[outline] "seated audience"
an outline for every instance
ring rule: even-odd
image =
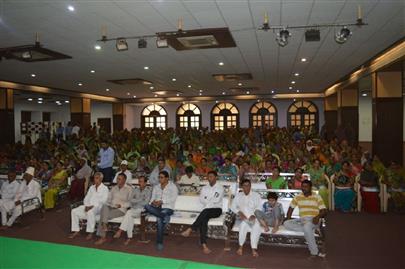
[[[311,181],[313,185],[313,188],[319,191],[319,194],[322,198],[324,202],[326,207],[328,208],[329,202],[329,198],[328,181],[325,173],[321,166],[321,163],[319,159],[315,159],[312,164],[308,166],[307,172],[310,176]]]
[[[231,158],[227,157],[226,159],[225,157],[225,162],[221,167],[219,170],[219,175],[224,179],[229,180],[236,181],[238,174],[237,168],[235,164],[232,163]]]
[[[93,170],[89,167],[87,163],[87,159],[83,158],[82,157],[79,161],[79,163],[80,167],[76,173],[73,177],[73,178],[69,192],[69,198],[74,201],[77,200],[81,200],[85,196],[90,179],[92,171]]]
[[[237,251],[237,255],[243,255],[243,246],[246,240],[247,233],[251,233],[254,225],[257,220],[254,214],[255,211],[261,208],[261,199],[259,194],[251,190],[251,182],[248,180],[243,180],[241,184],[243,191],[238,193],[235,197],[232,203],[231,209],[239,218],[241,222],[239,228],[239,247]],[[257,257],[258,255],[257,250],[257,246],[253,245],[254,241],[255,240],[251,240],[252,256]]]
[[[335,190],[334,197],[335,209],[344,212],[349,212],[353,209],[353,205],[355,197],[355,193],[353,189],[354,181],[353,179],[342,173],[339,173],[334,176]]]
[[[151,187],[147,186],[147,178],[144,176],[139,176],[138,181],[139,187],[134,189],[132,193],[132,197],[130,202],[131,204],[131,209],[127,211],[125,215],[117,232],[115,233],[114,238],[120,238],[122,233],[123,232],[127,232],[127,239],[124,244],[127,245],[129,244],[133,237],[133,231],[135,219],[140,217],[143,210],[144,206],[148,204],[151,198],[151,194],[152,192]]]
[[[203,177],[207,176],[208,172],[210,172],[212,169],[208,166],[207,161],[207,160],[204,156],[201,160],[200,164],[198,164],[196,169],[195,171],[198,176],[203,176]]]
[[[87,234],[86,240],[90,240],[92,237],[95,230],[96,220],[97,216],[99,216],[102,207],[107,201],[109,192],[107,187],[102,183],[103,179],[103,174],[100,172],[96,172],[94,175],[94,183],[89,189],[85,197],[82,205],[76,208],[72,209],[71,214],[71,229],[72,233],[68,238],[74,238],[79,234],[80,228],[79,223],[80,219],[87,219],[86,230]]]
[[[195,174],[194,175],[193,167],[191,166],[187,166],[185,170],[186,174],[182,176],[181,177],[177,182],[179,185],[183,184],[190,185],[194,185],[199,186],[200,182],[200,178]]]
[[[110,191],[108,196],[107,203],[102,206],[100,213],[100,219],[97,231],[97,233],[101,238],[94,243],[97,245],[102,245],[106,240],[107,225],[109,220],[119,217],[124,216],[130,206],[130,202],[132,197],[132,187],[126,184],[126,175],[123,173],[119,174],[117,179],[117,183]]]
[[[320,218],[322,218],[326,215],[327,211],[322,199],[319,195],[312,193],[312,182],[308,180],[304,180],[301,185],[302,194],[295,196],[292,201],[288,210],[287,215],[286,221],[284,223],[284,227],[289,230],[303,232],[307,244],[310,252],[310,258],[321,257],[325,256],[323,253],[319,252],[318,247],[316,243],[314,231],[319,227],[320,223]],[[293,211],[298,206],[300,218],[298,219],[291,219]]]
[[[117,183],[117,179],[119,174],[124,173],[126,176],[127,182],[131,182],[132,178],[132,174],[128,169],[128,161],[124,160],[122,160],[120,164],[120,169],[115,175],[114,180],[113,178],[113,183]]]
[[[16,173],[14,169],[9,169],[7,177],[8,177],[8,180],[4,182],[1,186],[0,193],[0,206],[1,219],[2,221],[0,225],[5,226],[7,222],[7,214],[10,213],[15,206],[15,197],[19,189],[20,185],[20,184],[16,179]]]
[[[361,186],[362,207],[363,207],[364,211],[371,213],[380,213],[379,190],[379,178],[378,174],[374,171],[370,162],[365,162],[363,169],[360,175],[359,183]]]
[[[160,181],[159,178],[160,172],[165,171],[169,174],[169,178],[172,171],[171,169],[166,163],[164,158],[159,158],[158,161],[158,163],[154,168],[151,173],[149,177],[149,182],[152,187],[158,185]]]
[[[48,183],[48,188],[45,193],[44,196],[44,208],[47,209],[51,209],[55,207],[57,196],[59,192],[63,187],[67,185],[67,179],[68,175],[66,171],[63,166],[63,162],[59,161],[53,171],[51,178]]]
[[[152,196],[149,204],[145,206],[146,211],[156,217],[157,225],[157,237],[156,246],[157,250],[162,251],[163,249],[163,239],[165,227],[170,221],[170,217],[174,212],[175,201],[176,201],[178,194],[178,190],[174,183],[169,180],[169,172],[162,170],[164,171],[159,172],[159,180],[160,184],[154,186],[152,192]]]
[[[302,168],[298,168],[300,167],[296,168],[295,167],[294,173],[294,177],[289,181],[288,182],[288,188],[291,189],[301,189],[301,185],[304,179],[303,175],[303,171]]]
[[[211,252],[207,245],[207,239],[208,223],[211,218],[215,218],[219,217],[222,213],[223,199],[224,193],[223,186],[217,183],[217,173],[214,171],[210,171],[208,174],[208,178],[209,184],[204,186],[201,191],[199,197],[200,201],[203,206],[203,210],[202,211],[194,222],[191,227],[186,230],[181,234],[186,237],[190,236],[191,232],[199,230],[200,236],[200,244],[202,245],[203,251],[206,254],[212,253]]]
[[[286,181],[284,177],[280,176],[280,169],[277,165],[276,167],[274,167],[272,171],[272,175],[266,179],[266,185],[267,189],[286,189],[287,186]]]

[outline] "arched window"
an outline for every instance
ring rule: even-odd
[[[181,105],[177,110],[177,127],[180,128],[197,128],[197,129],[201,128],[201,112],[199,108],[199,107],[194,104],[190,103],[188,103]]]
[[[318,123],[319,119],[318,114],[318,110],[316,106],[312,102],[308,101],[297,101],[290,105],[289,109],[288,110],[288,126],[304,127],[308,127],[313,125],[316,129],[317,131],[318,127]]]
[[[263,101],[264,102],[260,102],[253,104],[250,110],[250,126],[253,127],[273,127],[277,126],[277,111],[275,106],[271,103]]]
[[[161,128],[166,129],[167,125],[167,113],[165,109],[161,106],[153,104],[148,106],[143,109],[141,119],[141,123],[143,128]]]
[[[236,106],[230,103],[217,103],[213,108],[211,112],[211,128],[214,130],[223,130],[227,128],[238,127],[239,127],[239,112]]]

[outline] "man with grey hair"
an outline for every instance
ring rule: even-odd
[[[99,215],[102,207],[107,201],[108,197],[108,187],[102,183],[103,179],[103,174],[100,172],[96,172],[94,175],[94,184],[90,187],[88,192],[86,195],[82,205],[76,208],[72,209],[71,214],[71,229],[72,233],[68,238],[73,238],[77,236],[80,230],[79,223],[80,219],[87,219],[86,231],[88,234],[86,238],[88,240],[90,240],[95,230],[96,216]]]

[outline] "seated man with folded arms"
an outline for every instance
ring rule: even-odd
[[[124,216],[126,212],[130,206],[130,202],[132,197],[132,187],[126,184],[126,176],[123,172],[117,176],[117,184],[110,190],[108,198],[107,203],[102,206],[100,214],[100,221],[98,226],[97,233],[101,238],[94,243],[97,245],[101,245],[106,241],[107,225],[109,220],[119,217]]]
[[[41,187],[38,182],[34,180],[35,168],[33,167],[28,167],[25,172],[23,176],[23,180],[19,187],[14,199],[14,203],[15,204],[11,205],[10,211],[12,214],[8,221],[7,220],[6,226],[2,226],[1,229],[6,229],[12,226],[14,222],[22,213],[22,204],[23,202],[34,198],[38,198],[39,202],[41,202]]]
[[[103,179],[103,174],[100,172],[96,172],[94,175],[94,183],[89,189],[85,197],[82,205],[76,208],[72,209],[71,214],[71,229],[72,233],[68,238],[73,238],[77,236],[80,230],[79,223],[80,219],[87,219],[86,231],[88,234],[85,240],[89,240],[92,238],[95,228],[96,220],[96,216],[100,214],[100,211],[103,205],[107,202],[109,189],[102,183]]]
[[[325,257],[325,254],[319,252],[318,247],[316,243],[314,232],[319,226],[320,218],[323,218],[327,213],[325,205],[321,197],[317,194],[312,193],[312,182],[308,180],[303,180],[301,186],[302,194],[295,196],[292,201],[288,210],[287,215],[286,221],[284,223],[284,227],[289,230],[303,232],[311,255],[310,258],[311,259],[318,257]],[[299,209],[300,219],[291,219],[293,211],[297,206]]]
[[[15,204],[15,197],[19,188],[20,184],[16,179],[16,172],[13,168],[8,171],[8,180],[6,181],[1,185],[0,194],[1,199],[0,200],[0,209],[2,221],[1,226],[5,226],[7,222],[7,214],[14,208]]]
[[[238,193],[235,197],[232,203],[231,209],[234,213],[238,215],[241,221],[239,228],[239,248],[237,251],[238,256],[243,254],[243,246],[246,240],[247,233],[252,231],[253,226],[257,220],[254,214],[256,210],[260,209],[262,204],[260,195],[258,193],[251,190],[251,184],[250,180],[244,179],[241,184],[243,191]],[[254,257],[258,257],[257,250],[251,240],[252,254]]]
[[[146,211],[152,215],[156,216],[157,220],[157,239],[156,246],[157,250],[162,251],[163,249],[163,240],[165,225],[170,222],[170,217],[174,212],[175,201],[176,201],[178,194],[178,189],[174,183],[169,180],[169,173],[164,170],[159,172],[159,180],[160,184],[154,186],[152,192],[152,196],[149,204],[145,206]]]
[[[260,237],[262,232],[268,232],[271,231],[269,227],[273,227],[271,233],[274,234],[278,231],[279,227],[282,223],[284,218],[284,213],[283,208],[281,204],[277,202],[278,197],[277,193],[273,192],[269,192],[267,196],[268,201],[263,204],[262,210],[256,210],[255,215],[257,220],[253,227],[251,234],[252,249],[257,249]],[[254,256],[258,257],[258,253],[254,253]]]
[[[115,233],[114,238],[119,238],[124,230],[125,232],[126,230],[128,239],[123,244],[128,245],[133,237],[133,230],[135,218],[140,217],[144,206],[148,204],[151,198],[151,194],[152,192],[151,187],[147,186],[147,178],[144,176],[140,176],[138,179],[139,188],[135,188],[133,191],[133,195],[131,201],[131,209],[127,211],[122,221],[118,231]]]
[[[224,195],[223,186],[217,183],[217,173],[214,171],[209,171],[208,174],[208,178],[209,184],[203,187],[200,193],[199,199],[204,208],[192,225],[192,226],[183,232],[182,235],[186,237],[190,236],[191,232],[199,229],[200,235],[200,242],[202,246],[204,254],[208,254],[212,252],[207,246],[207,237],[208,223],[211,218],[217,218],[222,214],[223,198]]]

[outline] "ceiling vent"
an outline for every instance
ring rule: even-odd
[[[239,73],[237,74],[213,74],[214,79],[220,82],[229,81],[235,81],[248,80],[252,80],[253,78],[251,74],[249,73]]]
[[[138,78],[128,78],[130,79],[126,79],[108,80],[108,82],[109,82],[121,85],[149,85],[153,84],[152,82],[144,79]]]
[[[73,57],[48,49],[42,47],[38,41],[33,45],[16,46],[14,47],[0,48],[0,61],[2,57],[3,58],[8,59],[13,59],[25,62],[29,62],[50,61],[54,60],[69,59]]]

